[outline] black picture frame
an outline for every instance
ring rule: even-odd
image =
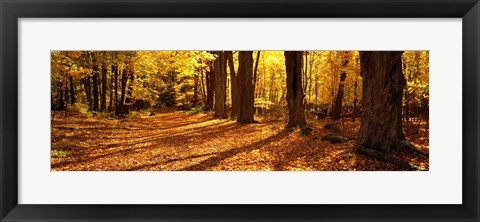
[[[480,6],[477,0],[272,0],[141,0],[96,1],[92,0],[0,0],[1,30],[0,45],[1,56],[0,95],[0,215],[1,221],[202,221],[374,221],[479,221],[479,154],[478,150],[479,102],[479,32]],[[271,18],[284,17],[291,18],[298,17],[309,18],[313,17],[410,18],[462,18],[463,63],[462,67],[463,121],[463,204],[459,205],[30,205],[18,204],[18,67],[18,18],[53,18],[69,18],[86,17],[90,18],[151,17],[248,17]]]

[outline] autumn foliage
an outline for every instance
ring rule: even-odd
[[[52,135],[51,170],[56,171],[100,170],[104,171],[157,170],[176,171],[312,171],[429,170],[429,130],[428,126],[429,102],[429,51],[391,52],[392,57],[381,57],[388,54],[351,51],[311,51],[305,52],[257,51],[51,51],[51,131]],[[375,147],[371,144],[387,144],[383,131],[397,125],[398,135],[389,147]],[[383,110],[398,109],[397,116]],[[365,98],[381,98],[370,103]],[[396,90],[394,96],[387,89]],[[363,113],[366,109],[376,113]],[[393,147],[400,146],[406,149],[398,149]]]

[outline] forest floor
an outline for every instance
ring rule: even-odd
[[[312,131],[308,136],[304,136],[297,130],[284,130],[285,122],[263,122],[245,125],[226,119],[222,120],[213,118],[212,114],[204,113],[190,114],[171,111],[155,111],[155,115],[130,115],[126,118],[118,119],[97,116],[88,118],[76,115],[65,118],[55,118],[52,125],[51,171],[88,171],[92,170],[109,171],[258,171],[394,171],[408,170],[403,166],[384,162],[354,153],[351,149],[355,142],[353,138],[347,142],[339,144],[333,144],[320,138],[329,133],[324,127],[330,120],[322,120],[308,121]],[[395,158],[409,163],[423,170],[429,170],[428,141],[422,140],[410,141],[428,155],[425,157],[418,157],[412,154],[392,154]]]

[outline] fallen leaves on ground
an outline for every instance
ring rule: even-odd
[[[396,171],[407,170],[398,165],[384,162],[354,153],[351,148],[355,142],[354,140],[341,144],[332,144],[327,141],[321,141],[321,137],[329,132],[322,127],[326,124],[325,120],[309,123],[313,130],[309,136],[303,136],[296,130],[284,130],[284,122],[269,122],[244,125],[228,119],[214,119],[210,113],[189,114],[176,112],[160,112],[152,116],[129,116],[123,119],[112,119],[96,117],[88,118],[77,116],[54,120],[52,124],[52,137],[51,170],[56,171],[172,171],[333,171]],[[428,153],[426,158],[418,157],[412,154],[393,154],[394,157],[410,163],[421,169],[429,170]],[[428,145],[423,145],[422,150],[428,152]]]

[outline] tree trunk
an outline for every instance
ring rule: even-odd
[[[339,87],[338,88],[337,94],[334,105],[334,109],[332,114],[332,118],[333,120],[337,120],[340,119],[341,114],[342,110],[342,105],[344,92],[344,88],[346,76],[346,74],[345,70],[348,64],[348,59],[345,58],[345,54],[343,51],[343,56],[341,56],[345,59],[342,62],[342,68],[343,68],[340,75]]]
[[[123,114],[128,114],[130,111],[133,105],[133,96],[132,98],[134,87],[134,77],[135,79],[134,72],[134,64],[131,60],[128,71],[128,78],[130,81],[130,82],[127,89],[125,102],[124,103],[122,111]]]
[[[203,67],[201,67],[200,70],[200,81],[201,87],[200,87],[202,94],[202,102],[205,108],[206,104],[206,98],[207,98],[206,94],[204,78],[203,71]]]
[[[118,115],[122,114],[124,105],[125,96],[126,88],[128,77],[127,73],[128,71],[128,67],[122,70],[121,85],[121,92],[120,101],[118,101],[118,106],[117,106],[115,114]]]
[[[253,73],[253,87],[254,99],[255,101],[255,96],[256,88],[258,80],[258,68],[260,56],[261,51],[258,51],[257,54],[256,58],[255,65]]]
[[[198,102],[198,86],[199,84],[198,79],[198,75],[196,74],[193,75],[194,81],[194,85],[193,90],[194,92],[192,104],[193,107],[197,106]]]
[[[58,109],[60,110],[64,110],[65,108],[65,104],[66,104],[64,100],[64,98],[65,90],[61,89],[60,90],[58,102]]]
[[[111,65],[111,71],[110,84],[109,106],[109,111],[113,111],[113,105],[114,97],[113,93],[114,85],[114,78],[116,71],[116,67],[115,65]]]
[[[358,86],[357,81],[355,78],[354,87],[354,92],[353,109],[352,118],[352,122],[355,122],[355,120],[357,113],[357,108],[358,110],[357,105],[358,100],[357,97],[357,90]]]
[[[225,55],[228,62],[229,69],[230,71],[231,87],[231,91],[232,109],[231,116],[232,118],[236,118],[238,116],[239,112],[239,103],[238,99],[239,95],[238,90],[238,77],[235,71],[234,63],[233,58],[233,53],[230,51],[225,51]]]
[[[238,123],[254,123],[253,113],[254,115],[254,101],[252,73],[253,63],[253,51],[239,51],[239,61],[238,80],[239,92],[243,92],[238,95],[239,103],[239,110]]]
[[[215,53],[219,56],[218,57],[215,61],[214,67],[215,79],[215,114],[214,116],[218,118],[227,118],[226,107],[226,61],[224,52],[220,51]]]
[[[93,110],[93,106],[91,94],[91,84],[90,77],[88,76],[86,77],[84,77],[82,81],[83,81],[85,92],[87,100],[89,106],[89,110]]]
[[[392,52],[382,51],[380,52],[360,52],[361,66],[361,75],[363,79],[362,98],[362,121],[360,129],[360,134],[355,147],[357,151],[380,158],[385,157],[384,154],[392,150],[403,151],[411,147],[405,140],[401,125],[402,117],[402,93],[406,83],[402,71],[402,63],[401,56],[403,52]]]
[[[210,110],[214,108],[213,106],[214,104],[214,99],[215,89],[214,91],[215,85],[215,72],[214,68],[212,64],[210,64],[209,66],[209,70],[210,71],[206,72],[206,79],[207,93],[207,97],[206,110]]]
[[[105,111],[106,109],[106,103],[107,85],[107,68],[105,63],[102,68],[102,82],[101,86],[102,86],[101,92],[102,90],[101,99],[101,104],[100,109],[101,111]]]
[[[306,100],[312,102],[312,80],[313,82],[312,75],[312,71],[314,59],[315,58],[314,55],[316,54],[312,54],[309,61],[309,78],[308,82],[309,84],[307,90],[308,88],[308,91],[306,90],[308,93],[308,100]],[[315,81],[316,83],[316,78]]]
[[[70,91],[70,102],[72,106],[76,101],[75,100],[75,91],[74,86],[73,77],[69,77]]]
[[[303,127],[307,124],[305,119],[304,108],[303,103],[304,95],[302,87],[302,75],[303,57],[303,53],[298,51],[285,51],[284,55],[285,55],[286,68],[287,78],[286,82],[287,96],[286,95],[287,101],[289,116],[288,122],[286,128],[298,127]]]
[[[118,115],[117,112],[118,108],[119,109],[118,92],[118,82],[119,72],[118,67],[117,65],[115,70],[114,77],[114,95],[115,105],[115,109],[116,115]]]
[[[95,63],[95,59],[93,62],[93,99],[93,109],[94,111],[98,111],[99,109],[99,89],[98,84],[99,80],[98,76],[99,72],[98,66]]]

